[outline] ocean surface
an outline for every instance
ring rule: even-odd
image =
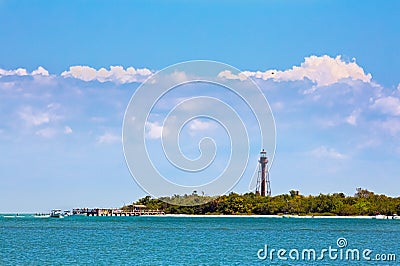
[[[400,265],[400,220],[344,219],[315,219],[239,217],[181,217],[159,216],[124,217],[67,217],[63,219],[26,217],[12,218],[0,215],[0,265],[175,265]]]

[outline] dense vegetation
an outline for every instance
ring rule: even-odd
[[[364,189],[359,188],[354,196],[347,196],[342,193],[326,194],[328,195],[321,194],[317,196],[307,196],[299,195],[293,190],[288,194],[280,195],[269,197],[263,197],[250,192],[242,195],[233,193],[216,197],[212,197],[199,195],[195,192],[190,195],[186,195],[182,196],[176,195],[166,198],[154,199],[149,196],[139,199],[135,204],[145,205],[150,209],[158,209],[170,214],[263,214],[267,215],[286,214],[311,215],[371,215],[382,214],[387,215],[400,214],[400,198],[393,198],[383,195],[378,195]],[[129,210],[133,206],[128,205],[121,208]],[[176,203],[176,205],[167,203],[164,201]],[[189,206],[194,204],[198,204],[195,206]]]

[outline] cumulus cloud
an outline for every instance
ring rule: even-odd
[[[146,130],[146,137],[150,139],[157,139],[161,138],[162,133],[163,129],[163,127],[157,122],[146,122],[146,126],[145,124]]]
[[[102,135],[97,138],[97,143],[102,144],[107,144],[119,142],[121,141],[121,136],[117,135],[107,132],[106,133]]]
[[[343,60],[341,56],[331,57],[327,55],[319,56],[313,55],[304,59],[300,66],[294,66],[290,69],[281,71],[275,69],[264,71],[245,71],[238,74],[234,74],[227,70],[220,72],[217,76],[222,79],[229,79],[244,80],[248,77],[265,80],[273,80],[277,82],[287,81],[310,80],[318,87],[331,85],[340,82],[349,82],[352,80],[358,80],[364,82],[371,82],[372,76],[364,72],[363,68],[358,65],[354,59],[350,62]],[[96,69],[89,66],[71,66],[68,70],[61,73],[61,77],[78,79],[86,81],[112,82],[122,84],[136,82],[142,82],[150,76],[153,72],[146,68],[137,69],[130,67],[125,69],[121,66],[112,66],[108,69],[104,68]],[[13,70],[8,70],[0,69],[0,77],[12,75],[23,76],[49,76],[49,72],[40,65],[37,69],[29,73],[26,69],[20,68]],[[178,82],[182,82],[188,80],[188,73],[182,72],[174,72],[168,78]]]
[[[37,69],[31,72],[31,75],[34,75],[32,76],[36,75],[49,76],[49,72],[45,69],[43,67],[39,66]]]
[[[323,158],[340,159],[344,159],[348,157],[346,155],[339,152],[332,148],[329,148],[325,146],[321,146],[311,151],[310,154],[318,158]]]
[[[208,130],[214,128],[214,124],[210,122],[204,121],[202,121],[198,119],[195,119],[191,121],[189,125],[189,129],[193,131]]]
[[[225,70],[221,72],[220,72],[217,77],[220,78],[227,79],[231,79],[235,80],[238,79],[242,81],[246,79],[250,76],[255,76],[252,74],[256,72],[251,72],[247,71],[237,74],[239,75],[234,74],[230,71],[229,70]]]
[[[335,58],[333,58],[327,55],[319,56],[314,55],[305,58],[304,62],[302,62],[300,66],[294,66],[290,69],[282,71],[276,70],[268,70],[264,72],[258,71],[254,72],[250,71],[245,71],[236,76],[229,71],[223,71],[217,76],[221,78],[244,80],[243,74],[244,75],[258,79],[268,80],[271,79],[278,82],[283,81],[311,80],[314,83],[319,87],[324,86],[328,86],[346,79],[357,80],[365,82],[371,82],[372,77],[371,74],[366,74],[363,69],[355,61],[349,62],[343,61],[340,55]]]
[[[372,109],[378,110],[385,114],[388,114],[394,116],[400,116],[400,99],[392,96],[386,96],[388,97],[383,97],[376,100],[375,101],[371,106]]]
[[[136,69],[132,67],[125,69],[121,66],[111,66],[109,70],[102,68],[98,70],[88,66],[71,66],[68,71],[61,72],[62,77],[66,78],[70,77],[87,81],[91,81],[96,80],[100,82],[113,82],[121,84],[136,82],[142,82],[153,73],[147,68],[140,69]]]
[[[39,75],[44,76],[49,76],[49,72],[44,68],[40,66],[37,69],[31,72],[29,72],[25,69],[23,68],[19,68],[14,70],[10,70],[0,69],[0,77],[5,76],[35,76]]]
[[[177,83],[182,83],[189,80],[190,79],[185,72],[181,71],[175,71],[169,75],[168,76],[167,78]]]

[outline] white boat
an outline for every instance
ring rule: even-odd
[[[52,210],[50,216],[52,218],[64,218],[64,216],[62,212],[63,211],[56,209],[58,210]]]
[[[393,214],[392,219],[400,220],[400,216],[396,215],[398,214]]]
[[[35,213],[34,218],[49,218],[50,216],[50,214],[36,214]]]
[[[378,215],[374,215],[376,216],[372,218],[374,219],[387,219],[387,216],[385,215],[377,214]]]
[[[396,214],[391,215],[387,216],[388,215],[381,215],[379,214],[375,216],[374,215],[373,219],[391,219],[400,220],[400,216],[399,216]]]

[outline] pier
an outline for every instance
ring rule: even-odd
[[[158,210],[148,210],[145,205],[133,205],[132,210],[129,211],[125,211],[117,208],[112,209],[96,208],[91,209],[89,208],[72,209],[72,215],[93,216],[132,216],[153,215],[162,215],[166,214],[162,211],[157,209]]]

